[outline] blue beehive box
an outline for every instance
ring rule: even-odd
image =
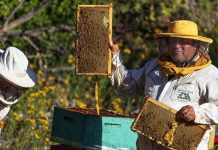
[[[100,116],[96,115],[96,110],[92,109],[84,109],[78,108],[66,109],[58,107],[55,107],[54,111],[53,122],[51,137],[52,141],[68,145],[79,148],[91,148],[106,149],[122,149],[135,150],[136,146],[137,134],[132,132],[130,128],[134,120],[134,118],[114,113],[104,110],[100,110]],[[79,109],[81,111],[76,111]]]

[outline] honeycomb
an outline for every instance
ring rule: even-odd
[[[77,35],[76,48],[76,75],[111,75],[111,52],[108,44],[112,37],[112,5],[78,5],[77,10],[77,27],[76,31]]]
[[[142,135],[143,135],[149,139],[156,142],[156,143],[161,145],[168,149],[185,150],[195,150],[198,145],[200,142],[204,134],[207,129],[207,125],[199,125],[192,123],[185,122],[181,120],[177,120],[176,117],[176,110],[173,109],[149,97],[141,109],[139,114],[138,116],[131,127],[133,131],[137,132]]]

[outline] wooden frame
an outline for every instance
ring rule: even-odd
[[[143,135],[149,139],[156,142],[158,144],[168,148],[173,149],[189,150],[196,149],[208,127],[207,125],[200,125],[176,119],[176,110],[162,103],[155,100],[150,97],[149,96],[140,111],[138,116],[134,122],[131,128],[134,131],[142,135]],[[165,135],[172,129],[171,134],[173,137],[171,142],[170,140],[170,142],[165,139]],[[175,122],[177,123],[176,129],[172,127]]]
[[[77,30],[76,50],[76,75],[106,75],[111,76],[111,51],[109,47],[109,43],[112,39],[112,4],[109,5],[78,5],[77,10],[77,25],[76,32]]]

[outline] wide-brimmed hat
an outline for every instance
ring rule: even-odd
[[[211,39],[206,37],[200,36],[198,34],[198,29],[197,24],[191,21],[185,20],[178,20],[176,21],[171,22],[168,28],[168,32],[166,33],[160,33],[153,35],[157,38],[175,37],[182,38],[192,39],[204,42],[211,44],[214,41]]]
[[[14,47],[8,47],[5,51],[1,50],[0,51],[0,76],[2,77],[14,85],[25,88],[33,87],[36,83],[37,81],[37,77],[35,73],[28,65],[28,60],[24,53],[20,50]]]

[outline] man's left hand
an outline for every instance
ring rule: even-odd
[[[185,120],[186,121],[190,121],[191,122],[192,120],[192,123],[195,119],[195,112],[193,107],[189,105],[187,105],[183,107],[177,112],[177,117]]]

